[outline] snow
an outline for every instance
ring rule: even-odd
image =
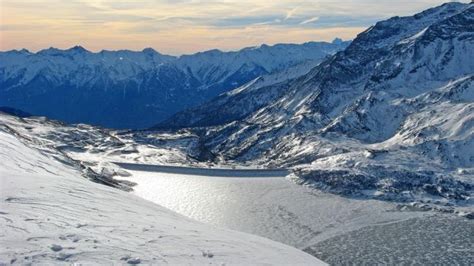
[[[223,52],[215,50],[177,57],[160,54],[152,49],[133,51],[128,50],[91,52],[81,47],[75,47],[65,50],[50,48],[34,53],[19,51],[10,51],[0,52],[0,106],[10,106],[37,115],[42,115],[72,123],[89,123],[114,128],[148,128],[177,112],[202,103],[222,93],[229,91],[263,75],[279,72],[286,73],[288,68],[304,69],[315,65],[326,57],[346,47],[349,42],[328,43],[324,42],[313,42],[297,45],[283,44],[252,49],[244,49],[233,52]],[[23,101],[28,96],[28,102]]]
[[[162,207],[120,190],[91,182],[81,176],[81,172],[71,166],[59,162],[45,154],[22,143],[14,136],[2,130],[0,134],[0,171],[1,183],[0,224],[3,229],[0,238],[0,259],[1,263],[40,264],[72,263],[91,264],[140,264],[288,264],[317,265],[323,263],[310,255],[287,246],[259,237],[224,229],[220,229],[191,220]]]
[[[427,27],[425,28],[419,32],[412,36],[406,39],[400,41],[398,44],[404,44],[412,42],[419,38],[423,36],[423,35],[426,31],[429,28]]]
[[[80,236],[88,236],[89,225],[106,224],[104,228],[92,225],[91,231],[118,246],[118,240],[127,239],[126,254],[113,254],[131,263],[151,262],[154,250],[139,250],[136,246],[152,237],[145,233],[135,237],[153,222],[143,213],[164,217],[156,225],[171,230],[169,224],[183,225],[181,229],[165,238],[165,246],[156,249],[180,260],[191,261],[199,257],[198,263],[223,257],[231,261],[229,241],[216,229],[212,239],[225,239],[226,246],[219,251],[214,244],[194,244],[204,239],[202,234],[193,235],[186,230],[193,222],[131,195],[80,179],[81,175],[93,181],[125,190],[135,189],[132,193],[201,221],[263,236],[295,246],[316,255],[321,254],[334,264],[350,261],[350,255],[375,264],[383,262],[404,263],[416,257],[421,264],[469,262],[470,253],[453,249],[452,243],[471,244],[472,238],[463,241],[459,236],[471,235],[474,209],[474,135],[473,74],[474,70],[472,32],[474,4],[449,3],[409,17],[396,17],[380,22],[358,36],[347,49],[334,55],[310,70],[302,66],[258,78],[203,105],[178,114],[162,125],[174,128],[199,127],[166,133],[152,131],[120,132],[84,125],[67,125],[41,118],[16,118],[0,115],[5,130],[42,154],[31,152],[9,137],[5,137],[4,165],[6,194],[15,193],[21,196],[10,196],[1,205],[19,204],[4,213],[20,228],[9,227],[9,231],[23,236],[30,226],[21,216],[32,207],[54,213],[53,222],[62,228],[64,220],[73,221],[76,226],[71,242],[82,244]],[[282,58],[267,55],[270,47],[263,46],[226,54],[216,50],[194,55],[210,64],[202,65],[185,56],[179,59],[190,67],[190,71],[204,80],[221,83],[230,74],[224,69],[269,72]],[[178,175],[167,172],[154,173],[122,168],[124,163],[169,164],[173,165],[291,167],[293,184],[281,177],[226,178],[186,172]],[[50,239],[68,239],[69,232],[56,236],[47,236],[40,253],[61,260],[73,260],[71,245]],[[401,231],[409,239],[423,239],[431,244],[396,248],[396,244],[380,245],[385,228],[391,238],[397,238]],[[86,207],[72,200],[76,195],[102,202],[97,207],[107,219],[88,215]],[[183,252],[194,252],[174,256],[176,250],[166,248],[166,242],[190,240]],[[123,219],[123,212],[140,214],[141,220],[131,214],[119,228],[111,222]],[[287,47],[275,46],[273,50],[287,49],[289,54],[298,58],[302,55]],[[81,212],[79,219],[68,207],[65,214],[56,209],[71,206]],[[337,253],[324,245],[346,249],[340,261]],[[30,53],[17,51],[20,66]],[[88,52],[77,48],[73,52],[74,58],[83,56]],[[57,55],[65,52],[50,48],[44,54]],[[255,60],[243,65],[242,57],[251,55]],[[98,247],[108,255],[116,251],[106,246]],[[113,239],[104,231],[107,227],[119,236]],[[69,167],[53,162],[45,156],[65,162]],[[117,52],[127,63],[130,59],[125,52]],[[127,74],[136,71],[133,67],[122,67]],[[243,242],[231,242],[246,251]],[[418,252],[429,257],[435,260],[420,259]],[[199,93],[205,93],[206,86],[199,86]],[[454,256],[438,257],[445,251]],[[199,232],[210,232],[202,224]],[[460,228],[445,227],[452,222]],[[31,194],[30,188],[44,193]],[[226,62],[226,68],[213,68]],[[111,213],[112,209],[121,210],[121,214]],[[443,228],[443,235],[436,232],[438,227]],[[82,191],[93,191],[92,197]],[[122,234],[135,236],[132,240]],[[228,80],[235,87],[235,80]]]
[[[61,218],[72,221],[73,229],[67,232],[55,233],[53,229],[46,231],[47,238],[31,249],[47,255],[45,261],[64,260],[71,262],[87,260],[74,252],[80,250],[88,254],[95,244],[103,256],[99,258],[94,257],[89,261],[110,262],[150,263],[156,251],[140,247],[143,242],[155,240],[166,231],[168,237],[180,241],[187,237],[186,231],[178,238],[168,230],[154,231],[150,225],[182,224],[170,218],[168,222],[156,223],[156,216],[142,217],[160,211],[160,217],[168,217],[159,206],[120,191],[89,182],[81,176],[71,158],[92,169],[101,175],[137,183],[132,193],[206,223],[259,235],[297,247],[318,256],[322,255],[330,261],[352,261],[348,255],[342,256],[333,250],[324,247],[323,243],[333,246],[344,246],[347,253],[356,256],[363,254],[366,262],[377,262],[377,258],[395,259],[393,254],[410,261],[420,261],[420,254],[442,254],[444,258],[456,258],[457,252],[433,249],[401,254],[402,248],[392,245],[374,248],[368,243],[354,244],[364,240],[359,230],[365,230],[387,224],[403,224],[407,218],[421,218],[415,224],[424,223],[424,217],[436,215],[428,204],[400,204],[371,200],[360,196],[342,197],[319,191],[308,182],[308,187],[294,184],[283,178],[225,178],[184,174],[179,176],[162,173],[145,173],[131,169],[123,169],[110,162],[115,161],[131,163],[159,163],[190,164],[196,161],[186,156],[193,153],[196,137],[186,129],[178,134],[150,132],[117,132],[86,125],[67,125],[43,118],[18,118],[0,114],[0,122],[6,130],[34,149],[22,150],[21,144],[5,151],[1,166],[13,180],[23,180],[20,185],[7,187],[7,191],[18,192],[22,184],[26,182],[26,199],[36,199],[31,206],[37,207],[37,198],[50,207],[44,207],[39,219],[47,224],[49,212],[57,214],[52,222],[63,225]],[[334,172],[342,168],[361,170],[367,165],[392,167],[393,161],[409,169],[419,167],[419,158],[407,152],[400,154],[388,154],[376,148],[362,149],[360,142],[349,139],[337,145],[356,151],[333,155],[339,149],[325,139],[315,138],[311,142],[294,136],[287,136],[289,146],[295,149],[288,152],[289,159],[300,152],[302,157],[314,152],[329,155],[315,161],[309,166],[303,165],[303,169],[329,169]],[[169,263],[206,263],[196,259],[214,259],[221,257],[212,244],[202,246],[193,242],[190,249],[197,252],[184,254],[193,257],[186,260],[176,258]],[[404,235],[430,235],[430,243],[452,243],[434,232],[426,231],[405,231]],[[465,78],[460,83],[452,81],[450,89],[443,87],[441,94],[455,90],[457,98],[462,99],[465,91],[460,88],[470,80]],[[40,167],[41,174],[27,175],[17,174],[25,161],[30,163],[31,168]],[[96,243],[84,247],[86,239],[94,239],[95,233],[112,243],[102,248]],[[64,166],[43,156],[52,157],[68,163],[74,173],[61,174]],[[388,194],[381,190],[372,190],[365,188],[362,192],[380,199]],[[456,209],[446,206],[460,216],[472,216],[469,206]],[[69,197],[92,198],[85,208]],[[73,206],[65,208],[81,211],[77,216],[52,207]],[[4,260],[1,252],[0,259],[7,261],[23,257],[11,252]],[[42,191],[45,187],[47,194],[31,197],[30,191]],[[160,258],[162,247],[154,244],[146,244],[161,252],[154,257]],[[91,206],[100,210],[91,214],[106,215],[90,218]],[[106,229],[121,231],[119,236],[111,235]],[[173,250],[165,249],[169,256],[180,257]],[[450,203],[438,197],[432,200],[444,204]],[[27,222],[18,217],[13,220],[22,225]],[[463,226],[458,230],[469,230],[469,225],[461,222]],[[152,232],[152,237],[139,230],[143,228]],[[464,175],[471,173],[468,168],[458,173]],[[23,209],[15,207],[13,211],[4,211],[12,214]],[[120,227],[112,221],[126,221]],[[358,238],[347,242],[348,234]],[[293,181],[301,184],[301,178],[293,177]],[[4,210],[7,203],[2,201],[0,211]],[[116,254],[115,248],[128,251]],[[83,191],[93,191],[93,197]],[[75,181],[70,185],[67,176]],[[130,241],[126,246],[118,242]],[[103,230],[94,225],[105,225]],[[207,167],[203,162],[195,165]],[[381,169],[369,170],[372,174]],[[133,240],[129,240],[128,235],[133,235]],[[411,197],[412,191],[405,191]]]
[[[0,113],[0,124],[6,125],[21,138],[28,140],[30,145],[45,152],[52,153],[61,158],[68,157],[85,163],[98,173],[111,166],[109,161],[163,164],[172,165],[197,162],[188,156],[192,154],[191,150],[197,140],[195,135],[188,132],[184,132],[180,134],[154,133],[144,135],[113,131],[82,124],[76,125],[68,125],[40,117],[33,117],[21,119],[16,117]]]
[[[347,48],[322,62],[302,76],[280,83],[252,90],[257,81],[242,87],[201,106],[180,113],[161,125],[182,128],[206,126],[195,130],[201,135],[201,147],[214,156],[210,159],[217,163],[232,161],[236,163],[293,168],[302,183],[311,183],[319,188],[350,197],[358,196],[390,201],[428,203],[431,209],[461,215],[466,207],[469,213],[473,211],[474,182],[473,87],[474,60],[473,29],[474,4],[448,3],[408,17],[395,17],[378,23],[369,30],[359,34]]]

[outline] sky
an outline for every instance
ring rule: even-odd
[[[24,48],[35,51],[50,47],[65,48],[80,45],[91,51],[127,49],[136,50],[151,47],[162,53],[175,55],[186,54],[217,48],[225,51],[263,44],[288,43],[301,43],[309,41],[330,41],[337,37],[347,40],[352,39],[360,32],[379,20],[398,15],[409,15],[440,4],[448,0],[307,0],[239,0],[138,0],[134,1],[88,0],[0,0],[0,50],[7,50]]]

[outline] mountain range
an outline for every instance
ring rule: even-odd
[[[200,106],[180,112],[155,127],[156,129],[173,128],[192,128],[201,137],[201,149],[216,162],[250,163],[272,167],[293,166],[299,181],[343,193],[364,193],[381,198],[399,197],[413,200],[414,191],[445,199],[468,200],[472,197],[474,164],[474,4],[448,3],[408,17],[395,17],[379,22],[358,35],[346,49],[337,53],[299,77],[285,78],[257,79],[235,90],[226,93]]]
[[[474,4],[450,2],[410,16],[391,18],[377,23],[347,42],[265,45],[228,53],[215,50],[177,57],[160,54],[152,49],[91,52],[79,46],[64,50],[50,48],[35,53],[25,50],[0,52],[0,180],[2,236],[0,240],[0,264],[62,263],[175,264],[277,264],[326,265],[309,254],[336,265],[358,262],[362,264],[472,264],[472,220],[474,216]],[[222,226],[282,241],[305,252],[263,238],[216,227]]]
[[[445,204],[472,205],[474,181],[474,5],[451,2],[407,17],[394,17],[377,23],[358,35],[347,47],[319,61],[312,60],[286,67],[281,62],[295,62],[290,58],[259,56],[262,50],[289,49],[286,53],[305,46],[281,46],[250,48],[231,53],[213,51],[175,59],[154,53],[153,60],[145,56],[146,51],[135,53],[146,62],[163,62],[156,70],[187,68],[186,75],[220,81],[212,84],[218,87],[222,80],[211,78],[236,72],[222,71],[223,66],[241,70],[241,64],[223,64],[212,55],[237,58],[249,52],[251,62],[259,62],[265,70],[248,78],[249,82],[239,85],[234,82],[229,90],[212,88],[183,90],[191,96],[212,91],[218,96],[199,98],[203,103],[181,111],[162,121],[150,118],[144,126],[155,120],[155,125],[148,130],[127,132],[130,142],[147,146],[140,162],[150,163],[167,162],[241,165],[290,168],[295,181],[338,193],[401,201],[429,200],[437,206]],[[33,86],[40,78],[31,78],[27,70],[38,69],[21,61],[5,60],[11,65],[2,68],[2,76],[8,86],[2,86],[1,102],[10,101],[15,92],[22,92],[25,105],[35,108],[47,105],[56,108],[54,100],[36,101],[62,88],[49,91],[47,87]],[[100,105],[107,94],[114,100],[117,90],[91,90],[83,94],[84,98],[67,96],[77,104],[84,100]],[[118,118],[100,108],[85,105],[83,115],[96,119],[101,116],[123,124],[129,117]],[[91,53],[79,48],[57,52],[61,61],[74,62],[63,54],[92,54],[99,59],[109,52]],[[46,51],[30,55],[26,50],[3,53],[3,57],[23,55],[24,60],[32,60]],[[122,93],[123,102],[134,102],[146,99]],[[162,149],[179,154],[175,156],[163,156]],[[36,110],[12,105],[34,115]],[[136,109],[136,114],[148,117],[149,113]],[[107,152],[102,146],[92,153]],[[123,153],[141,153],[131,148]],[[122,65],[113,63],[110,69],[117,69]],[[90,150],[80,145],[73,150]],[[5,79],[21,72],[17,79]],[[328,46],[347,44],[336,41]],[[199,56],[209,58],[192,61]],[[119,76],[132,73],[124,70]],[[208,62],[205,66],[195,62]],[[163,101],[171,107],[174,103]],[[168,80],[175,82],[175,75]],[[18,87],[25,80],[25,87]]]
[[[140,52],[126,50],[91,52],[79,46],[64,50],[51,48],[32,53],[26,49],[0,52],[0,105],[18,109],[37,115],[42,115],[72,123],[88,123],[113,128],[128,128],[137,129],[149,127],[177,112],[201,103],[263,75],[284,71],[293,67],[301,71],[308,71],[325,58],[346,47],[349,43],[336,38],[332,43],[324,42],[310,42],[299,45],[291,44],[264,45],[247,48],[234,52],[225,52],[214,50],[176,57],[161,54],[151,48],[147,48]]]

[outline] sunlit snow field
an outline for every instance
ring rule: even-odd
[[[395,262],[400,263],[444,263],[455,262],[470,264],[474,261],[470,248],[474,243],[474,229],[472,221],[458,217],[447,216],[430,212],[402,212],[397,210],[396,204],[373,200],[350,199],[326,193],[307,187],[296,184],[284,177],[260,177],[244,176],[232,177],[232,169],[224,173],[222,178],[213,173],[209,176],[192,174],[192,169],[182,170],[187,174],[159,172],[159,168],[152,171],[127,170],[133,175],[125,179],[138,183],[133,193],[146,199],[202,222],[259,235],[302,249],[330,263],[362,262],[367,263]]]

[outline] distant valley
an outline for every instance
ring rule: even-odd
[[[202,103],[222,93],[238,87],[260,76],[284,71],[293,68],[303,74],[327,57],[345,48],[350,43],[337,39],[331,43],[325,42],[312,42],[301,44],[279,44],[272,46],[264,45],[246,48],[236,52],[225,52],[214,50],[179,57],[164,55],[150,48],[138,52],[130,50],[91,52],[79,46],[65,50],[50,48],[34,53],[24,50],[0,52],[0,106],[15,108],[37,115],[41,115],[71,123],[85,123],[114,128],[142,129],[152,126],[175,113]]]

